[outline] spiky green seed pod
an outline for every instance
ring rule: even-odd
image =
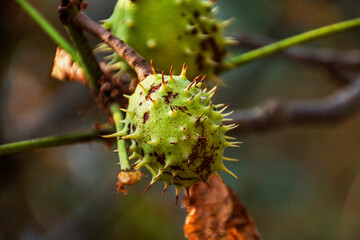
[[[135,170],[145,166],[153,176],[149,187],[157,181],[164,181],[166,189],[170,184],[174,184],[178,193],[182,187],[188,188],[194,183],[200,181],[207,181],[210,174],[222,170],[226,171],[236,177],[223,165],[223,160],[233,160],[223,156],[224,149],[229,146],[236,146],[236,142],[228,142],[225,133],[235,127],[235,125],[223,125],[223,118],[232,113],[222,114],[227,107],[225,104],[214,105],[211,99],[216,91],[216,87],[208,91],[202,88],[203,78],[197,77],[191,82],[185,77],[186,69],[184,67],[180,76],[173,76],[170,70],[170,76],[155,73],[145,78],[137,87],[134,93],[129,98],[128,109],[121,109],[126,112],[126,118],[122,122],[126,124],[123,130],[107,137],[120,137],[132,141],[129,150],[133,152],[130,159],[139,159],[132,165]]]
[[[193,67],[188,73],[189,78],[193,78],[199,74],[205,74],[210,78],[214,77],[215,68],[225,64],[224,59],[226,52],[226,45],[230,40],[223,37],[223,30],[232,20],[220,22],[214,14],[212,1],[206,0],[140,0],[136,1],[126,0],[118,0],[113,13],[109,19],[103,21],[105,27],[133,48],[146,59],[152,59],[156,62],[159,69],[170,69],[170,63],[176,66],[180,66],[185,62]],[[118,66],[121,59],[115,52],[109,57],[111,64]],[[181,68],[174,68],[174,73],[179,75]],[[99,49],[106,49],[106,45],[102,45]],[[122,61],[122,66],[126,68],[126,63]]]

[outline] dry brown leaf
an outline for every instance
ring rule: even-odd
[[[190,189],[190,199],[186,198],[183,200],[188,212],[184,227],[185,237],[191,240],[213,240],[260,240],[261,238],[247,210],[242,204],[234,191],[227,186],[220,180],[216,176],[212,175],[209,180],[210,187],[204,183],[200,182],[193,185]]]
[[[52,71],[51,76],[60,80],[78,81],[86,85],[88,84],[88,81],[83,70],[82,70],[76,62],[74,62],[72,58],[66,51],[59,47],[57,47],[57,48],[54,60],[54,65]]]
[[[141,180],[142,176],[142,174],[139,169],[134,171],[120,171],[118,175],[118,181],[116,184],[117,190],[118,192],[122,192],[125,195],[127,195],[127,190],[126,192],[125,186],[129,186],[134,184]]]
[[[131,95],[131,91],[129,88],[131,83],[131,79],[128,75],[123,73],[118,75],[120,69],[113,69],[104,62],[100,62],[99,65],[103,73],[103,75],[97,82],[99,89],[95,97],[97,102],[101,107],[106,112],[111,116],[109,109],[109,107],[113,102],[118,103],[122,106],[127,107],[128,98],[123,97],[123,94]],[[56,78],[62,81],[64,80],[73,81],[79,82],[83,84],[88,85],[88,80],[83,70],[77,63],[73,61],[72,57],[64,50],[58,46],[54,60],[54,65],[51,73],[52,77]],[[135,85],[138,81],[134,81]]]

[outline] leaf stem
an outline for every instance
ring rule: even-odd
[[[127,149],[125,140],[124,140],[119,137],[117,137],[118,154],[119,158],[120,169],[123,171],[131,170],[131,166],[130,168],[127,152]],[[118,132],[124,129],[124,124],[120,122],[123,120],[123,115],[121,111],[119,109],[119,105],[117,104],[113,104],[110,106],[110,110],[113,115],[114,123],[115,121],[116,131]]]
[[[104,140],[99,135],[107,134],[113,131],[113,125],[106,125],[100,130],[90,130],[82,132],[66,134],[57,135],[40,138],[22,141],[0,145],[0,156],[34,150],[64,145],[94,140]]]
[[[355,29],[360,27],[360,18],[356,18],[351,20],[341,22],[330,25],[316,29],[297,35],[293,36],[277,42],[268,45],[254,50],[229,59],[229,63],[233,65],[233,67],[241,66],[264,57],[277,53],[285,49],[289,48],[293,46],[298,45],[314,40]]]

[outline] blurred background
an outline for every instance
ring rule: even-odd
[[[182,228],[187,211],[181,206],[175,206],[174,188],[170,190],[161,198],[162,184],[155,184],[145,195],[141,194],[151,179],[145,178],[139,183],[128,189],[129,195],[116,194],[115,184],[118,171],[117,157],[100,142],[92,142],[0,157],[0,240],[17,239],[131,239],[184,240]],[[264,239],[282,239],[301,240],[305,239],[348,240],[360,240],[360,114],[345,122],[337,125],[313,125],[279,128],[270,131],[233,135],[243,142],[242,148],[226,150],[226,156],[238,158],[240,162],[225,164],[241,179],[237,180],[223,173],[226,183],[234,189],[251,214]],[[77,83],[60,82],[50,77],[56,46],[29,17],[11,1],[1,1],[0,18],[1,37],[0,52],[0,143],[4,143],[49,135],[90,129],[92,124],[107,121],[107,117],[97,108],[87,88]],[[250,32],[279,39],[325,25],[360,16],[360,5],[358,0],[219,0],[219,18],[226,19],[235,16],[236,20],[228,29],[228,35]],[[229,102],[232,109],[242,109],[252,107],[271,97],[276,97],[282,100],[297,99],[312,99],[327,96],[339,88],[321,68],[292,62],[274,56],[253,63],[222,76],[228,85],[217,91],[216,102]],[[343,50],[360,49],[360,31],[342,34],[313,42],[309,45]],[[88,0],[87,15],[96,21],[110,17],[115,0],[100,1]],[[65,35],[67,35],[57,18],[57,0],[30,0],[32,4],[38,9]],[[245,50],[233,48],[229,51],[235,54]],[[90,38],[94,47],[96,39]]]

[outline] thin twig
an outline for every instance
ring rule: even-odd
[[[82,2],[81,0],[70,0],[72,1],[65,0],[61,0],[58,9],[59,14],[59,18],[64,25],[69,34],[72,41],[79,54],[82,63],[82,67],[85,68],[85,72],[89,73],[88,79],[89,79],[90,86],[95,92],[99,88],[97,83],[103,74],[95,57],[88,41],[82,29],[71,22],[72,19],[80,10]]]
[[[330,36],[336,34],[355,29],[360,27],[360,18],[350,20],[330,25],[316,29],[297,35],[290,37],[260,48],[251,51],[232,58],[228,61],[235,67],[243,65],[259,59],[282,51],[288,48],[308,42],[314,40]]]
[[[82,28],[100,39],[107,44],[118,53],[120,57],[124,58],[129,65],[137,74],[139,81],[141,81],[145,78],[152,73],[151,69],[149,65],[143,57],[138,54],[135,50],[126,44],[120,39],[110,32],[86,16],[82,13],[78,13],[78,14],[74,16],[73,21],[77,26]]]
[[[339,51],[341,50],[323,49],[313,47],[297,46],[292,48],[282,52],[281,51],[281,55],[289,59],[310,64],[317,64],[329,66],[334,66],[344,68],[352,69],[356,69],[360,70],[360,50]],[[253,49],[259,48],[276,42],[274,39],[249,33],[240,33],[242,34],[234,38],[239,42],[237,46],[243,47],[247,47]]]
[[[242,132],[270,129],[291,124],[298,124],[309,123],[313,124],[320,123],[329,123],[338,122],[344,120],[358,112],[360,109],[360,78],[326,98],[319,100],[314,100],[292,101],[285,103],[283,103],[277,100],[269,100],[264,105],[252,108],[253,109],[237,111],[233,116],[233,122],[239,125],[235,131]]]
[[[82,132],[67,134],[58,135],[41,138],[33,139],[11,143],[0,145],[0,156],[10,154],[18,153],[26,151],[30,151],[38,149],[46,148],[71,144],[95,140],[102,140],[104,139],[98,136],[101,135],[108,134],[114,131],[114,127],[111,125],[98,130],[91,130]]]

